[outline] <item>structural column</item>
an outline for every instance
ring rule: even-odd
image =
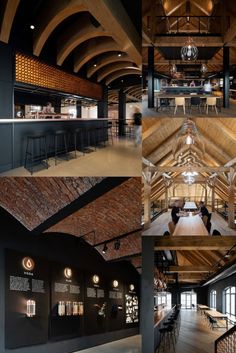
[[[205,204],[207,207],[207,184],[205,184]]]
[[[230,82],[229,78],[230,74],[229,67],[229,47],[224,46],[223,49],[223,107],[225,108],[229,108],[229,96]]]
[[[119,136],[123,136],[125,133],[124,126],[126,119],[126,95],[123,88],[121,88],[119,92],[119,113],[118,117],[119,121]]]
[[[145,183],[144,186],[144,229],[148,229],[150,227],[151,221],[151,186],[147,183]]]
[[[154,48],[155,47],[152,46],[148,47],[148,108],[154,108]]]
[[[142,352],[149,353],[154,353],[154,238],[151,236],[142,236],[142,268],[141,291],[141,324],[142,346]]]
[[[60,114],[61,112],[61,99],[60,97],[56,97],[56,98],[54,102],[54,109],[55,113]]]
[[[76,117],[78,118],[82,118],[82,103],[79,99],[77,102],[76,100]]]
[[[234,177],[235,172],[233,168],[230,168],[229,176],[229,180],[228,199],[228,226],[231,228],[235,228],[235,224],[234,219],[235,219],[234,200],[235,200],[234,183],[235,175]]]
[[[14,72],[15,68],[13,62],[14,62],[13,57],[12,48],[8,45],[0,42],[0,119],[10,119],[14,117]]]
[[[107,86],[104,86],[103,89],[103,96],[102,100],[98,102],[98,107],[97,111],[98,115],[98,118],[101,118],[108,119],[108,90]]]
[[[215,210],[215,186],[212,186],[212,212],[216,211]]]
[[[165,190],[165,206],[167,212],[168,210],[168,188],[166,185]]]

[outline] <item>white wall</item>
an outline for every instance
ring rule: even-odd
[[[93,119],[97,119],[98,115],[97,117],[98,113],[97,110],[97,106],[87,107],[83,107],[82,105],[82,118]]]

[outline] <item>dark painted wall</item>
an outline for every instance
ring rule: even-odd
[[[194,290],[194,291],[197,295],[197,303],[200,304],[207,304],[207,291],[205,287],[198,286],[194,285],[180,285],[182,284],[178,285],[180,286],[172,285],[168,287],[168,291],[172,293],[172,304],[175,305],[180,304],[180,297],[182,292]]]
[[[210,294],[211,290],[216,290],[217,294],[216,295],[216,310],[222,312],[224,312],[223,307],[223,293],[224,289],[230,286],[236,286],[236,274],[234,274],[224,279],[220,280],[215,283],[208,286],[209,287],[204,287],[207,293],[207,305],[210,305]]]
[[[0,119],[6,119],[13,118],[13,60],[12,49],[10,46],[0,42]]]
[[[31,255],[40,256],[50,261],[54,261],[81,268],[82,270],[101,273],[105,276],[120,279],[124,281],[131,281],[135,283],[139,283],[139,276],[135,269],[128,262],[113,263],[107,264],[97,252],[85,243],[77,238],[72,236],[61,234],[46,234],[37,236],[30,233],[26,229],[4,210],[0,209],[1,228],[0,241],[0,353],[12,352],[23,353],[67,353],[82,349],[136,334],[138,333],[138,329],[134,328],[112,332],[108,332],[93,336],[70,339],[65,341],[53,342],[49,342],[43,345],[29,347],[25,347],[13,350],[8,350],[4,348],[5,344],[4,339],[5,334],[4,321],[5,306],[4,293],[4,254],[6,248],[21,251],[28,251]]]

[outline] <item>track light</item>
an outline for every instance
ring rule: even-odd
[[[107,244],[104,244],[104,246],[102,252],[104,255],[108,249]]]
[[[121,240],[117,239],[114,244],[114,248],[115,250],[119,250],[120,248],[120,241]]]

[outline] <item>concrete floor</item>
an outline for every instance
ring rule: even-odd
[[[74,353],[141,353],[141,337],[142,336],[138,335],[137,336],[133,336],[128,338],[116,341],[84,350]]]
[[[115,140],[113,146],[110,142],[106,147],[102,147],[84,155],[78,151],[77,158],[74,158],[74,153],[71,153],[68,161],[64,157],[58,160],[57,166],[55,166],[55,162],[52,157],[49,161],[50,168],[46,169],[41,165],[35,167],[33,175],[35,177],[44,176],[48,177],[83,176],[141,176],[141,146],[135,147],[133,140],[121,139]],[[30,172],[23,167],[21,167],[0,174],[0,176],[18,176],[20,177],[31,176]]]

